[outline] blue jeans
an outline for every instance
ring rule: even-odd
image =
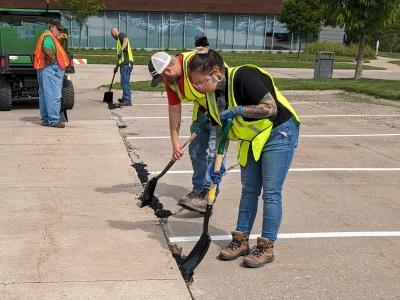
[[[262,232],[261,236],[273,241],[276,240],[281,221],[282,213],[282,198],[281,193],[283,184],[287,174],[298,143],[299,131],[299,127],[297,123],[291,119],[275,128],[273,128],[270,136],[262,151],[260,159],[256,162],[254,159],[251,149],[248,154],[248,162],[246,167],[241,167],[241,171],[242,193],[240,203],[236,230],[240,231],[246,234],[250,234],[257,213],[258,199],[262,188],[263,192],[263,215]]]
[[[122,99],[127,102],[130,103],[131,103],[131,94],[130,81],[131,71],[132,73],[133,66],[130,62],[129,64],[124,64],[120,65],[121,87],[122,85],[123,94]]]
[[[193,191],[196,193],[200,193],[204,189],[210,187],[211,181],[208,171],[209,166],[210,166],[215,155],[216,147],[216,128],[209,123],[203,129],[189,146],[189,153],[191,160],[194,173],[193,174],[192,179]],[[196,124],[196,120],[191,124],[190,132],[193,133],[193,128]]]
[[[64,74],[64,70],[61,69],[57,63],[52,65],[48,65],[41,69],[37,71],[37,75],[39,86],[39,103],[41,122],[47,122],[53,124],[60,122],[61,100],[61,96],[62,86]]]

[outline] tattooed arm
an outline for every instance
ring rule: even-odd
[[[274,99],[269,92],[262,98],[262,99],[259,104],[256,105],[244,106],[244,110],[243,117],[258,119],[265,118],[270,118],[272,119],[276,116],[277,112],[277,107],[276,103]]]
[[[178,160],[176,159],[180,159],[183,155],[183,152],[182,147],[179,141],[179,134],[181,123],[181,103],[174,105],[168,105],[169,111],[169,121],[171,140],[173,151],[173,159]]]

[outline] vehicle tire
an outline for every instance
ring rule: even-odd
[[[9,83],[3,78],[0,78],[0,111],[7,111],[11,110],[12,105],[11,90]]]
[[[62,95],[61,104],[61,108],[64,109],[70,110],[73,108],[74,104],[74,89],[72,81],[67,79],[64,79],[63,82]]]

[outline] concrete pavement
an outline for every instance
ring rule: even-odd
[[[76,107],[70,113],[70,121],[64,129],[40,127],[37,106],[18,104],[11,112],[0,112],[0,299],[191,299],[190,294],[170,253],[160,224],[150,209],[139,209],[136,204],[138,195],[144,190],[139,182],[115,122],[109,119],[111,113],[101,101],[103,92],[95,90],[96,84],[79,74],[72,76],[76,89]]]

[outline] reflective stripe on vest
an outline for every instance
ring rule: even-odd
[[[194,102],[192,117],[193,121],[196,121],[199,108],[202,107],[207,110],[206,100],[205,95],[197,91],[192,85],[189,78],[188,66],[188,62],[189,62],[193,55],[195,55],[195,51],[190,51],[181,53],[183,56],[183,63],[184,89],[184,96],[181,92],[177,84],[169,85],[172,90],[176,92],[179,98],[182,103]]]
[[[132,51],[129,40],[128,38],[127,50],[128,54],[128,59],[131,63],[132,62],[134,61]],[[116,49],[118,54],[122,46],[120,41],[118,38],[116,41]],[[125,58],[124,50],[123,52],[122,50],[122,55],[118,62],[118,64],[122,64],[124,62]]]
[[[49,35],[52,39],[55,45],[56,49],[56,57],[59,65],[61,69],[65,69],[70,63],[70,59],[69,59],[68,55],[57,38],[56,38],[54,34],[50,32],[46,32],[42,33],[38,40],[35,51],[34,56],[34,68],[37,69],[41,69],[45,67],[45,55],[43,51],[43,44],[44,38]]]
[[[258,161],[261,155],[262,150],[270,135],[274,123],[268,119],[263,119],[252,121],[245,121],[242,116],[238,116],[233,119],[233,125],[229,133],[229,138],[238,141],[237,152],[238,163],[243,167],[247,165],[247,159],[249,150],[251,145],[253,154],[255,161]],[[234,94],[234,78],[238,69],[244,66],[257,69],[270,78],[273,85],[276,97],[275,101],[277,101],[290,111],[290,112],[297,122],[300,123],[300,120],[296,112],[286,98],[280,93],[275,84],[271,75],[262,69],[254,65],[245,65],[228,69],[228,76],[227,80],[228,88],[228,108],[235,107],[237,106]],[[209,111],[210,116],[218,123],[221,125],[216,98],[214,93],[207,96]]]

